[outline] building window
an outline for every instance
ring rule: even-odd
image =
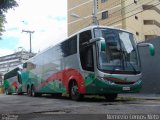
[[[145,35],[145,40],[149,40],[154,39],[158,36],[154,35]]]
[[[144,21],[144,25],[154,25],[155,24],[155,20],[144,20],[143,23]]]
[[[102,11],[102,19],[107,19],[108,17],[108,11],[104,11],[103,13]]]
[[[108,1],[109,0],[101,0],[101,3],[104,3]]]

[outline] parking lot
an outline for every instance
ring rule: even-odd
[[[73,116],[80,118],[84,117],[84,119],[88,119],[88,117],[92,118],[93,116],[93,119],[103,117],[101,118],[106,118],[106,115],[119,114],[126,114],[153,115],[158,115],[160,112],[160,97],[158,96],[134,95],[120,95],[116,101],[112,102],[106,102],[104,98],[102,97],[93,96],[85,97],[82,101],[78,101],[80,102],[70,100],[68,97],[54,98],[49,96],[35,97],[30,97],[26,95],[12,95],[6,96],[8,95],[1,94],[0,97],[0,112],[2,116],[1,115],[2,118],[6,117],[10,117],[11,114],[12,116],[11,117],[24,118],[31,118],[38,117],[46,119],[46,117],[49,119],[48,117],[52,116],[56,117],[57,120],[62,118],[60,117],[65,116],[69,116],[65,119],[71,119],[71,117],[74,118]]]

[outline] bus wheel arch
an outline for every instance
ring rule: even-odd
[[[69,96],[72,100],[76,100],[77,101],[83,98],[83,96],[84,95],[80,94],[78,86],[78,82],[74,79],[71,79],[69,82],[68,86]]]

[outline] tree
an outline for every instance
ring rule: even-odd
[[[3,30],[4,32],[4,23],[6,22],[4,13],[6,13],[8,9],[14,8],[14,7],[18,6],[17,2],[14,0],[0,0],[0,35],[1,37]]]

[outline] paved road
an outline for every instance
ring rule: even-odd
[[[90,115],[90,119],[94,120],[98,118],[106,118],[107,113],[108,114],[156,114],[160,114],[160,97],[155,97],[158,99],[153,99],[150,97],[148,97],[152,99],[147,99],[143,97],[142,98],[138,98],[130,96],[129,97],[127,96],[119,97],[116,101],[112,102],[106,102],[105,99],[101,98],[92,97],[86,98],[82,101],[78,102],[70,100],[66,97],[64,97],[57,99],[50,97],[30,97],[25,95],[21,96],[17,95],[2,95],[1,93],[0,98],[0,110],[1,118],[10,117],[27,118],[23,120],[30,119],[37,120],[41,119],[48,120],[50,119],[57,120],[61,120],[65,119],[67,120],[76,119],[80,118],[84,120],[86,118],[87,120]],[[14,116],[9,116],[11,115],[16,115]],[[33,118],[38,118],[39,119],[35,119]],[[54,115],[54,119],[53,119],[53,115]],[[77,117],[80,116],[82,117]]]

